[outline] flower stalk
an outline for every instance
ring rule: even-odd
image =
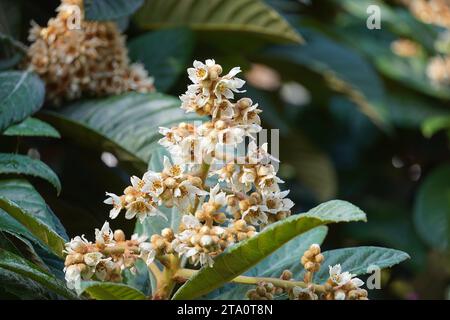
[[[268,277],[260,277],[242,276],[238,276],[228,282],[235,283],[252,285],[256,285],[263,282],[272,283],[274,286],[286,289],[297,287],[304,288],[308,288],[309,284],[302,281],[283,280],[283,279]],[[184,283],[195,275],[199,270],[188,269],[184,268],[180,269],[175,273],[174,278],[177,282]],[[325,293],[325,286],[321,285],[313,284],[314,291],[318,293]]]

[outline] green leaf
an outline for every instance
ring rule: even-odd
[[[60,193],[61,189],[61,184],[57,175],[53,171],[53,170],[40,160],[33,159],[27,156],[15,154],[0,153],[0,174],[20,174],[32,176],[41,178],[47,181],[52,184],[55,188],[58,194]]]
[[[369,63],[360,55],[355,51],[338,43],[315,31],[302,27],[302,31],[305,36],[307,44],[303,46],[284,45],[270,47],[263,52],[263,58],[268,59],[281,60],[310,70],[323,76],[334,90],[344,94],[350,96],[358,106],[360,111],[372,120],[377,125],[384,128],[388,126],[387,109],[385,105],[385,93],[382,81]]]
[[[309,248],[311,244],[317,244],[321,245],[327,234],[328,230],[327,226],[319,226],[291,240],[276,251],[267,257],[245,273],[247,276],[270,277],[278,278],[284,270],[288,269],[290,270],[295,266],[299,265],[301,257],[305,251]],[[212,292],[206,296],[207,299],[224,300],[244,299],[246,293],[249,289],[249,285],[238,284],[229,284]]]
[[[186,26],[199,31],[224,32],[244,32],[260,36],[297,43],[301,43],[302,39],[298,32],[293,29],[286,20],[282,17],[273,9],[260,0],[235,0],[231,1],[213,0],[185,0],[181,1],[175,0],[147,0],[144,5],[135,16],[135,21],[139,27],[147,29],[152,29],[165,27]]]
[[[50,125],[40,120],[30,117],[18,124],[11,126],[5,130],[3,134],[7,136],[38,136],[45,137],[60,138],[60,133]]]
[[[47,245],[53,253],[62,258],[65,240],[54,231],[50,227],[39,220],[27,211],[20,207],[15,203],[5,198],[0,196],[0,209],[2,209],[13,217],[23,225],[37,238]]]
[[[265,229],[255,236],[249,239],[239,243],[229,248],[215,259],[214,267],[204,267],[175,293],[173,299],[193,299],[209,292],[221,286],[246,271],[276,250],[287,242],[299,235],[308,231],[318,226],[330,223],[357,221],[366,221],[366,215],[357,207],[347,202],[338,200],[333,200],[322,204],[312,209],[306,213],[295,215],[266,227]]]
[[[63,282],[53,276],[42,270],[33,264],[24,259],[5,250],[0,249],[0,267],[4,269],[9,270],[16,273],[27,277],[35,281],[51,290],[59,295],[69,299],[75,299],[77,298],[75,294],[67,288]]]
[[[90,281],[82,282],[81,286],[83,290],[89,294],[93,298],[97,300],[145,300],[146,296],[141,292],[130,286],[124,284],[118,283],[98,282]]]
[[[164,92],[171,88],[180,75],[186,71],[186,67],[190,63],[194,45],[194,37],[192,32],[188,29],[181,28],[177,29],[161,30],[147,33],[132,39],[128,44],[130,58],[134,61],[140,62],[144,64],[146,69],[155,79],[155,85],[158,90]]]
[[[424,182],[420,186],[415,200],[414,209],[414,220],[415,226],[419,234],[427,244],[437,249],[444,250],[449,249],[450,229],[450,165],[442,165],[434,170],[426,177]]]
[[[450,117],[449,115],[447,116],[437,116],[426,119],[425,120],[422,125],[422,132],[425,137],[430,138],[439,131],[442,130],[450,130]]]
[[[56,215],[52,211],[38,192],[27,180],[21,179],[10,179],[6,180],[0,180],[0,196],[9,199],[28,212],[36,218],[48,226],[66,240],[68,240],[67,234],[63,226]]]
[[[329,277],[329,270],[328,266],[333,266],[337,264],[340,264],[343,271],[347,271],[355,275],[362,275],[368,273],[368,268],[371,266],[376,266],[381,269],[391,267],[409,258],[408,254],[402,251],[380,247],[363,246],[359,247],[332,250],[323,252],[325,259],[320,270],[315,275],[313,280],[317,283],[324,283]],[[294,278],[299,274],[294,271]]]
[[[28,71],[24,72],[16,71],[9,71],[7,72],[0,72],[0,132],[2,132],[11,125],[23,120],[38,110],[42,105],[44,100],[45,88],[43,83],[38,76]]]
[[[192,114],[186,114],[180,108],[180,99],[158,93],[146,94],[130,93],[124,95],[92,100],[76,103],[58,112],[46,112],[41,117],[56,127],[63,137],[72,139],[78,143],[92,148],[96,150],[102,150],[114,153],[124,164],[128,164],[134,171],[145,172],[152,154],[158,146],[157,141],[162,137],[157,130],[161,126],[169,127],[184,121],[191,121],[205,119]]]
[[[87,20],[92,20],[103,21],[119,19],[132,14],[143,4],[143,0],[85,0],[84,2],[85,16]]]
[[[0,267],[0,279],[1,283],[0,292],[0,296],[4,299],[2,291],[13,295],[14,299],[29,300],[35,299],[44,300],[52,300],[56,298],[51,293],[46,287],[35,281],[27,277],[11,271]]]

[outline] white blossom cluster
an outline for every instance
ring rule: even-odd
[[[238,67],[232,69],[228,74],[221,76],[222,68],[211,59],[203,63],[195,60],[194,67],[188,69],[188,75],[193,83],[180,98],[182,102],[181,108],[187,111],[210,116],[211,120],[198,125],[182,123],[172,128],[159,128],[164,137],[158,142],[169,151],[174,164],[165,156],[163,172],[147,171],[142,178],[132,177],[130,186],[126,188],[121,196],[109,193],[105,203],[113,205],[109,217],[115,219],[122,210],[126,210],[125,217],[129,219],[137,217],[142,221],[147,217],[159,215],[164,217],[158,209],[159,206],[171,207],[176,206],[181,214],[187,215],[182,219],[185,230],[175,234],[173,241],[163,246],[161,241],[159,246],[152,242],[147,249],[150,263],[154,257],[175,251],[180,255],[189,259],[193,264],[212,265],[212,258],[221,252],[229,245],[256,233],[256,228],[284,218],[289,215],[294,203],[286,197],[290,191],[281,191],[279,185],[283,181],[277,177],[275,167],[271,162],[279,160],[269,154],[267,144],[258,147],[252,135],[261,130],[258,105],[246,97],[232,103],[235,93],[240,93],[245,82],[235,76],[241,71]],[[247,136],[251,140],[244,155],[227,152],[227,147],[235,148],[244,143]],[[238,220],[245,221],[246,232],[234,231],[233,224]],[[217,185],[207,185],[207,178],[217,178]]]
[[[66,254],[64,271],[68,288],[76,290],[79,294],[82,290],[81,285],[82,280],[117,281],[121,281],[121,271],[126,268],[132,268],[140,253],[139,247],[145,243],[146,237],[140,236],[134,234],[129,241],[125,239],[125,235],[122,230],[117,230],[113,233],[108,222],[105,222],[101,229],[95,229],[95,242],[93,243],[87,240],[84,235],[73,238],[70,242],[66,244],[64,252]]]
[[[212,60],[208,60],[204,63],[195,60],[194,67],[188,69],[188,74],[193,83],[185,94],[180,97],[184,110],[210,116],[210,121],[199,124],[182,123],[172,128],[159,128],[164,137],[158,142],[168,150],[172,159],[164,157],[163,170],[159,172],[149,170],[140,178],[135,176],[131,177],[131,185],[125,188],[122,195],[106,193],[108,197],[104,202],[112,206],[109,215],[114,220],[124,210],[126,219],[136,218],[141,222],[148,218],[167,219],[160,208],[176,208],[180,215],[180,225],[177,229],[165,228],[158,234],[153,234],[147,243],[145,237],[125,241],[119,245],[114,236],[110,235],[102,246],[89,243],[83,238],[77,237],[68,244],[66,261],[70,262],[74,253],[71,248],[76,243],[83,242],[83,254],[94,252],[98,260],[90,264],[83,262],[83,268],[76,263],[67,264],[65,271],[69,287],[76,288],[81,279],[114,280],[111,274],[120,274],[121,268],[132,266],[135,260],[124,260],[124,256],[143,259],[151,268],[156,261],[164,264],[174,256],[193,265],[213,265],[213,259],[231,245],[254,236],[258,230],[273,222],[287,217],[294,204],[287,196],[290,191],[281,191],[279,185],[284,182],[278,177],[273,163],[279,160],[268,153],[268,144],[258,147],[253,135],[261,130],[258,105],[248,98],[242,98],[235,102],[231,101],[236,93],[240,93],[245,81],[236,77],[241,68],[233,68],[228,74],[221,76],[223,68]],[[99,264],[108,265],[119,272],[107,272],[107,276],[95,276]],[[247,149],[245,153],[229,152],[243,145]],[[133,250],[129,250],[127,243],[131,244]],[[110,245],[115,253],[111,255]]]

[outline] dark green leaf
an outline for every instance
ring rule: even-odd
[[[297,43],[301,43],[302,39],[298,32],[294,30],[284,18],[280,16],[277,12],[260,0],[235,0],[231,1],[213,0],[185,0],[181,1],[173,0],[147,0],[142,8],[136,13],[135,20],[139,27],[147,29],[151,29],[164,27],[187,26],[195,30],[204,31],[246,32],[252,34]]]
[[[47,137],[60,138],[60,133],[50,125],[40,120],[31,117],[26,119],[20,123],[9,127],[5,130],[3,134],[9,136],[38,136]]]
[[[64,282],[62,282],[54,277],[26,260],[7,251],[0,249],[0,267],[11,271],[16,273],[27,277],[35,281],[51,290],[56,293],[66,298],[71,299],[76,299],[76,295],[66,287]]]
[[[84,2],[85,16],[87,20],[98,20],[96,21],[114,20],[128,16],[132,14],[143,4],[144,0],[85,0]]]
[[[29,230],[36,238],[40,240],[47,245],[53,253],[62,258],[65,242],[65,240],[61,237],[54,231],[48,226],[36,218],[31,214],[19,206],[15,203],[5,198],[0,197],[0,208],[7,212],[7,213],[13,217]]]
[[[23,120],[38,110],[42,105],[44,100],[45,88],[43,83],[38,76],[28,71],[24,72],[18,71],[10,71],[8,72],[0,72],[0,132],[2,132],[11,125]]]
[[[127,285],[119,283],[98,282],[90,281],[82,282],[82,287],[83,291],[88,293],[92,298],[99,300],[145,300],[146,296],[141,292]]]
[[[33,186],[28,181],[21,179],[10,179],[8,180],[0,180],[0,196],[9,199],[31,214],[36,218],[48,226],[66,240],[68,240],[67,234],[64,228],[58,218],[47,205],[45,201]]]
[[[40,160],[33,159],[27,156],[16,154],[12,154],[0,153],[0,174],[20,174],[32,176],[41,178],[47,181],[53,185],[59,194],[61,190],[61,184],[57,175],[53,171],[53,170]]]
[[[170,29],[166,30],[161,30],[144,34],[131,40],[128,44],[130,58],[134,61],[143,63],[149,74],[155,78],[155,85],[158,90],[164,92],[171,88],[180,75],[185,72],[188,64],[190,64],[194,43],[194,37],[192,32],[188,29]]]
[[[129,93],[124,95],[76,103],[59,112],[46,112],[43,118],[57,128],[65,138],[71,138],[77,142],[99,150],[109,151],[115,154],[118,159],[134,168],[134,175],[138,169],[141,173],[146,170],[152,154],[158,146],[157,141],[162,137],[158,131],[160,126],[172,126],[184,121],[191,121],[204,119],[192,114],[186,114],[179,108],[180,104],[179,99],[158,93],[146,94]]]
[[[437,168],[428,175],[420,187],[415,200],[414,209],[414,222],[417,230],[422,238],[428,245],[441,250],[445,250],[449,248],[450,230],[450,165],[444,165]]]

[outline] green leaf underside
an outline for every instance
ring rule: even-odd
[[[18,221],[24,226],[38,239],[45,243],[53,253],[62,258],[65,240],[54,231],[47,225],[42,222],[36,218],[31,214],[19,206],[15,203],[3,197],[0,197],[0,209],[2,209]]]
[[[144,1],[142,0],[84,0],[85,15],[87,20],[106,21],[110,20],[114,20],[128,16],[135,12],[142,5]]]
[[[58,194],[60,193],[61,189],[61,185],[60,181],[58,177],[49,166],[39,160],[33,159],[27,156],[16,154],[12,154],[0,153],[0,174],[20,174],[32,176],[41,178],[47,181],[52,184],[55,188]]]
[[[98,282],[90,281],[82,282],[82,287],[83,291],[88,293],[91,297],[97,300],[145,300],[146,296],[141,292],[134,288],[124,284],[118,283]]]
[[[347,202],[338,200],[333,200],[320,205],[303,214],[295,215],[271,225],[266,228],[257,235],[249,239],[232,246],[216,258],[213,268],[204,267],[175,293],[173,299],[193,299],[209,292],[221,286],[246,271],[276,250],[291,239],[318,226],[335,222],[365,221],[367,216],[357,207]]]
[[[40,120],[31,117],[26,119],[20,123],[9,127],[5,130],[3,134],[7,136],[27,136],[34,137],[32,136],[39,137],[37,136],[45,137],[60,138],[60,133],[50,125]]]
[[[332,250],[323,252],[325,259],[319,272],[314,275],[314,280],[318,283],[325,283],[329,277],[329,266],[340,264],[343,271],[347,271],[355,275],[361,275],[369,273],[368,267],[375,266],[381,269],[391,267],[410,258],[408,254],[402,251],[380,247],[366,246],[362,246],[360,247],[355,247]],[[300,274],[298,268],[293,270],[295,276]]]
[[[10,71],[0,73],[0,132],[3,132],[8,127],[25,119],[39,109],[43,104],[45,92],[45,88],[43,83],[38,76],[30,72]]]
[[[293,266],[300,263],[301,256],[309,248],[311,244],[316,244],[321,245],[327,234],[328,230],[327,226],[319,226],[291,240],[245,273],[247,276],[270,277],[278,278],[284,270],[289,269]],[[204,298],[209,299],[223,300],[232,299],[243,299],[246,293],[249,289],[248,285],[237,284],[229,284],[210,293]]]
[[[124,95],[109,97],[104,99],[92,100],[76,103],[59,112],[46,112],[42,117],[48,122],[55,126],[65,138],[70,138],[81,144],[91,147],[112,152],[122,161],[128,163],[143,172],[145,171],[153,153],[158,146],[158,140],[162,137],[158,130],[160,126],[170,127],[176,125],[180,122],[201,121],[205,119],[191,113],[187,115],[180,107],[180,99],[158,93],[145,94],[129,93]]]
[[[356,276],[367,274],[373,274],[374,269],[370,269],[375,266],[381,269],[391,267],[410,258],[407,253],[397,250],[385,248],[368,246],[356,247],[332,250],[323,252],[325,259],[320,270],[314,276],[314,282],[320,284],[325,283],[329,277],[329,266],[340,264],[343,271],[347,271]],[[214,299],[244,299],[246,292],[253,286],[238,284],[234,284],[227,289],[229,290],[224,290],[218,295],[214,296]],[[302,279],[304,274],[304,269],[300,262],[303,248],[295,251],[295,259],[289,258],[290,262],[283,264],[283,268],[290,270],[293,274],[293,279]],[[274,274],[270,272],[262,272],[252,276],[271,277],[279,278],[279,273]]]
[[[441,250],[449,249],[450,237],[450,165],[443,165],[431,172],[425,179],[421,185],[417,194],[414,206],[414,223],[419,234],[428,245]]]
[[[76,295],[66,287],[64,283],[53,276],[42,270],[38,267],[24,259],[5,250],[0,249],[0,268],[6,269],[31,279],[46,287],[56,293],[66,298],[71,299],[77,299]]]
[[[269,6],[262,1],[258,0],[236,0],[232,1],[210,0],[147,0],[144,5],[135,16],[135,22],[141,28],[150,29],[166,27],[186,26],[198,31],[206,31],[245,32],[274,39],[296,43],[301,43],[302,39],[299,33],[293,29],[285,19]]]

